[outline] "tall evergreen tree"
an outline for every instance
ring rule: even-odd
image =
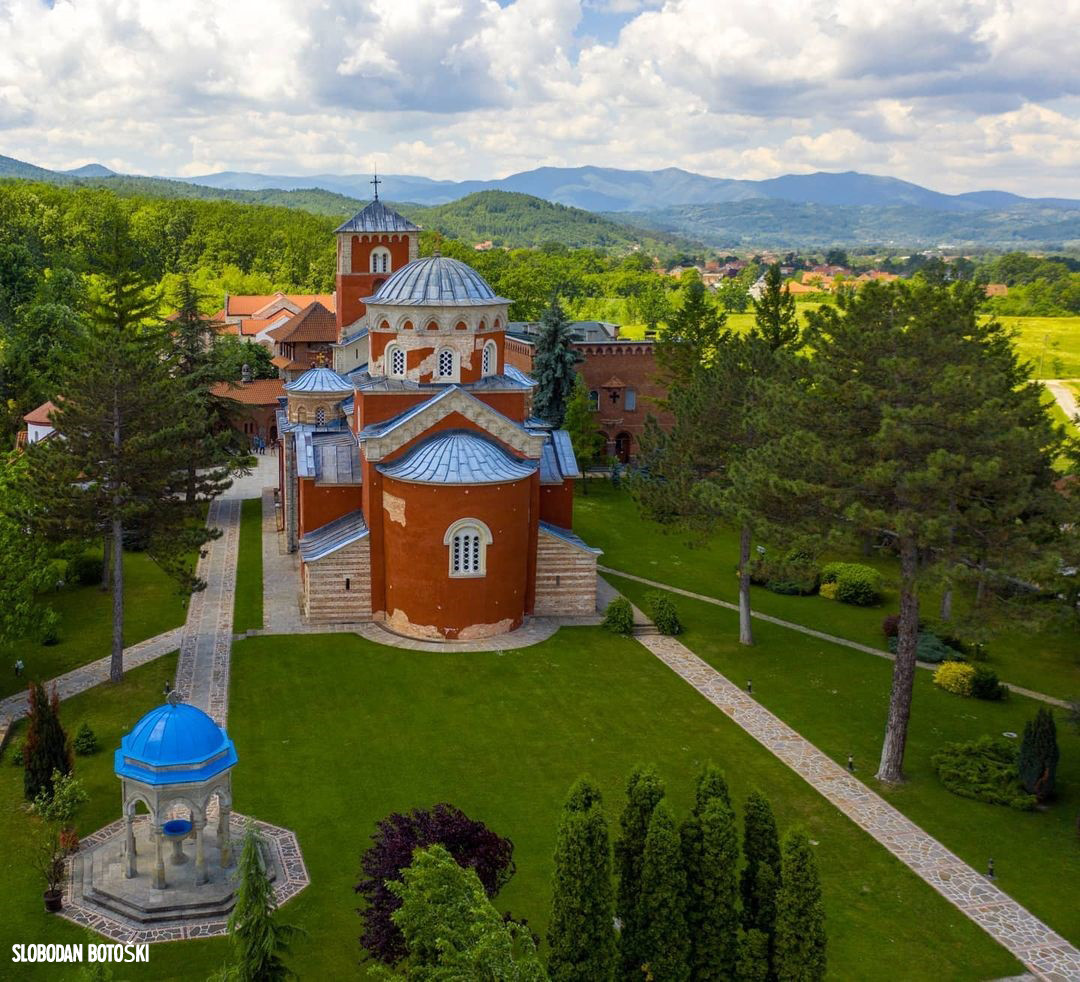
[[[794,982],[819,982],[826,976],[826,936],[824,922],[825,916],[816,861],[810,841],[804,832],[795,830],[785,836],[782,854],[782,884],[777,896],[776,928],[773,965],[776,978]]]
[[[704,286],[699,277],[691,278],[682,291],[682,304],[669,316],[667,328],[660,333],[656,346],[656,359],[668,380],[669,388],[687,383],[699,368],[710,363],[725,331],[726,315],[709,302]]]
[[[717,767],[709,766],[700,776],[693,810],[681,828],[682,856],[687,880],[686,913],[691,942],[691,976],[701,982],[733,978],[738,955],[739,913],[738,909],[739,887],[738,883],[739,841],[727,786]]]
[[[767,935],[756,929],[750,929],[742,934],[739,940],[738,959],[734,976],[737,982],[769,982],[771,968],[770,964],[769,939]]]
[[[199,437],[185,402],[187,391],[172,375],[168,337],[155,317],[157,299],[149,289],[141,258],[132,241],[125,215],[117,206],[103,216],[100,286],[92,300],[87,327],[63,355],[59,376],[61,393],[54,423],[62,438],[34,444],[27,456],[39,497],[26,521],[53,541],[91,540],[106,532],[112,543],[113,618],[111,681],[122,679],[124,603],[123,548],[125,533],[139,532],[147,538],[149,553],[187,589],[198,586],[186,559],[213,535],[198,522],[196,506],[175,495],[178,474],[186,470],[188,442]]]
[[[619,977],[627,982],[641,978],[640,967],[645,959],[639,911],[642,881],[642,870],[647,833],[653,811],[664,796],[664,785],[652,767],[637,766],[629,777],[626,786],[626,803],[620,818],[619,834],[614,847],[615,864],[618,877],[616,900],[616,913],[621,925],[619,941]]]
[[[643,960],[648,976],[656,982],[686,982],[690,977],[690,938],[685,911],[687,884],[675,821],[665,801],[661,800],[654,809],[650,818],[643,856],[639,912]]]
[[[549,945],[548,974],[554,982],[610,982],[615,971],[616,950],[609,833],[599,790],[583,777],[572,788],[562,813],[556,844],[552,912],[548,938]]]
[[[1035,717],[1025,724],[1019,755],[1018,765],[1020,780],[1026,790],[1043,802],[1053,797],[1056,780],[1056,770],[1060,754],[1056,738],[1056,728],[1051,711],[1045,707],[1040,707]]]
[[[562,426],[568,402],[574,387],[577,374],[575,366],[579,358],[573,347],[573,338],[569,320],[556,296],[541,317],[539,331],[536,342],[532,373],[537,383],[533,398],[533,413],[556,427]]]
[[[59,717],[59,699],[55,684],[50,696],[46,696],[43,684],[37,681],[30,683],[28,694],[29,708],[27,731],[23,748],[24,770],[24,793],[27,800],[34,801],[43,791],[49,798],[52,794],[55,774],[70,774],[73,767],[71,747]]]
[[[748,796],[744,811],[743,855],[745,864],[741,876],[740,890],[742,898],[743,925],[746,930],[758,929],[771,939],[775,931],[776,893],[780,885],[781,857],[779,840],[775,818],[767,798],[759,791],[754,791]]]
[[[602,432],[598,430],[593,409],[590,404],[588,390],[581,373],[576,373],[574,387],[567,405],[563,426],[569,435],[578,464],[583,472],[591,466],[601,461],[601,457],[606,445],[606,438]],[[587,494],[588,480],[582,480],[582,491]]]
[[[282,960],[296,928],[276,923],[274,916],[275,905],[271,881],[263,867],[259,852],[260,835],[250,822],[245,832],[237,873],[236,902],[228,921],[228,929],[234,952],[234,960],[225,977],[240,982],[273,982],[298,977]]]
[[[754,330],[772,350],[795,347],[801,337],[794,297],[783,284],[779,262],[768,266],[764,280],[764,290],[760,298],[753,298],[755,321]]]

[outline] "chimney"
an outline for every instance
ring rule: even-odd
[[[248,363],[243,363],[241,371],[241,380],[243,384],[248,384],[252,383],[253,379],[252,371]]]

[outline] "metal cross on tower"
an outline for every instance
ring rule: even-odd
[[[374,172],[373,180],[369,182],[374,186],[374,200],[378,201],[379,198],[378,193],[378,185],[383,182],[378,179],[377,174],[377,168]]]

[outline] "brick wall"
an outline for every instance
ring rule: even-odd
[[[538,536],[535,614],[539,616],[586,615],[594,613],[596,608],[596,556],[583,551],[541,529]]]
[[[365,537],[315,562],[302,564],[304,614],[311,623],[350,623],[372,620],[371,599],[369,538]],[[347,577],[349,589],[345,588]]]

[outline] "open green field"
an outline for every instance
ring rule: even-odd
[[[238,548],[233,629],[235,633],[242,633],[248,630],[261,629],[263,624],[262,549],[262,498],[243,499],[241,507],[241,522]]]
[[[739,686],[752,679],[754,697],[839,763],[845,764],[849,753],[854,755],[858,776],[887,797],[899,809],[977,869],[984,871],[991,856],[995,862],[999,886],[1072,941],[1080,941],[1080,857],[1075,824],[1080,805],[1080,733],[1055,710],[1061,758],[1058,771],[1058,797],[1047,811],[1028,813],[958,797],[943,789],[933,769],[930,758],[944,743],[1020,732],[1041,704],[1016,696],[1004,702],[988,702],[951,695],[933,684],[930,672],[918,672],[905,760],[908,783],[899,790],[887,789],[874,780],[887,713],[892,663],[765,623],[755,622],[755,646],[739,645],[737,613],[679,596],[673,597],[687,630],[680,640]],[[611,583],[641,607],[649,588],[612,576]]]
[[[49,604],[61,615],[60,640],[56,645],[45,646],[34,640],[10,644],[2,647],[3,669],[0,673],[0,698],[25,687],[26,679],[16,680],[12,667],[16,658],[23,658],[27,678],[46,680],[110,654],[112,639],[112,594],[103,592],[98,586],[66,586],[61,591],[48,597]],[[125,645],[131,645],[182,625],[186,617],[187,597],[180,594],[176,582],[160,569],[146,553],[136,552],[124,555],[125,597]]]
[[[575,530],[589,544],[604,550],[603,565],[730,602],[737,602],[737,536],[725,528],[711,536],[691,538],[643,519],[627,492],[615,491],[607,481],[591,480],[587,496],[579,492],[575,499]],[[1080,695],[1080,640],[1075,627],[1047,628],[1035,633],[1020,625],[1001,624],[989,644],[989,665],[1005,681],[1064,699]],[[880,555],[866,557],[854,552],[830,557],[868,563],[881,571],[887,584],[882,606],[864,609],[815,597],[782,596],[756,586],[751,590],[754,609],[841,637],[884,649],[886,642],[880,626],[885,615],[897,611],[898,565],[892,557]],[[941,593],[930,585],[921,594],[922,609],[929,617],[937,613]],[[957,594],[956,609],[959,616],[970,598]],[[859,656],[875,662],[870,654]]]
[[[295,943],[291,962],[304,979],[361,977],[353,885],[374,822],[391,811],[448,800],[514,840],[517,873],[495,902],[543,933],[547,925],[556,821],[567,788],[578,775],[588,772],[602,788],[611,821],[617,820],[624,777],[636,761],[656,761],[678,812],[688,809],[695,774],[704,763],[715,760],[725,770],[737,804],[756,786],[770,794],[782,829],[799,822],[818,844],[828,922],[830,974],[835,979],[880,979],[883,959],[903,967],[904,979],[989,979],[1016,974],[1020,968],[1007,953],[635,642],[591,628],[573,628],[531,648],[503,653],[421,653],[381,647],[349,635],[253,638],[234,645],[230,729],[240,756],[233,780],[237,810],[296,829],[313,882],[278,915],[308,932]],[[19,810],[21,773],[0,766],[0,867],[7,890],[0,948],[17,940],[82,940],[81,930],[41,912],[40,889],[25,864],[28,822]],[[132,672],[120,689],[97,688],[63,705],[67,727],[89,718],[107,749],[159,697],[161,676],[173,663],[163,661]],[[214,941],[154,946],[147,978],[204,979],[224,958],[226,943]],[[108,751],[78,763],[93,797],[79,825],[84,834],[117,817],[117,788]],[[71,978],[52,966],[26,978]]]
[[[1017,332],[1016,344],[1021,357],[1032,364],[1032,376],[1036,378],[1080,378],[1080,317],[999,317],[1000,321]]]

